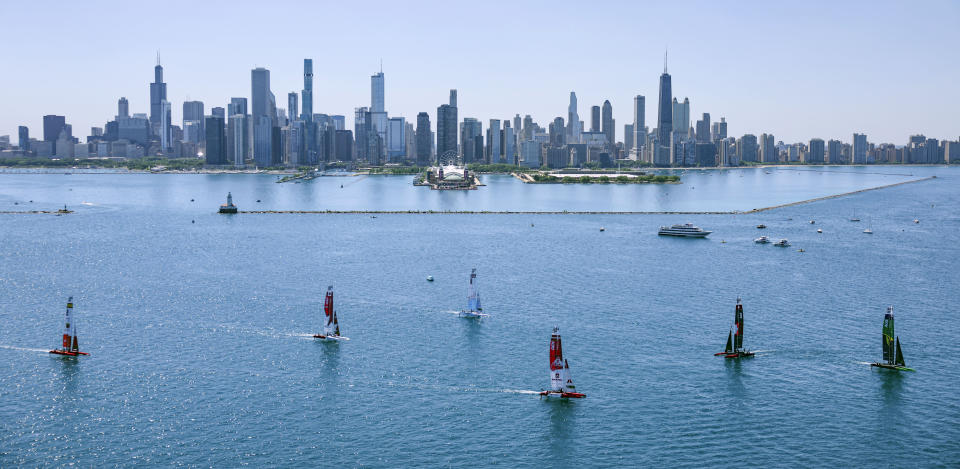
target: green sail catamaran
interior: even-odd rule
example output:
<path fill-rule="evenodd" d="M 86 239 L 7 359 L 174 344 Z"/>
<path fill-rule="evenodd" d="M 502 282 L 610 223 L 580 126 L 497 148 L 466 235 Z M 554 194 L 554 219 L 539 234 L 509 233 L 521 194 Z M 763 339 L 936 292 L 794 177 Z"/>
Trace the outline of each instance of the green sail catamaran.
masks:
<path fill-rule="evenodd" d="M 716 356 L 722 355 L 726 358 L 737 358 L 754 356 L 754 352 L 743 349 L 743 309 L 740 298 L 738 296 L 735 311 L 735 318 L 734 325 L 735 331 L 731 327 L 726 345 L 725 350 L 714 354 Z"/>
<path fill-rule="evenodd" d="M 882 351 L 883 362 L 872 363 L 871 366 L 889 369 L 907 371 L 916 371 L 911 368 L 906 367 L 900 346 L 899 337 L 895 335 L 893 307 L 889 306 L 884 318 L 882 337 L 883 340 Z"/>

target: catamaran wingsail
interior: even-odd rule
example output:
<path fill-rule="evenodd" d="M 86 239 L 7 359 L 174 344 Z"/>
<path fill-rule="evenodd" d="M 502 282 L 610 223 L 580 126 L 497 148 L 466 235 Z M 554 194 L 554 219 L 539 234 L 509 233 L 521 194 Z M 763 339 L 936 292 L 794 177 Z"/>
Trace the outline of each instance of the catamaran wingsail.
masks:
<path fill-rule="evenodd" d="M 911 368 L 906 367 L 900 346 L 899 337 L 895 335 L 893 307 L 889 305 L 884 318 L 882 336 L 883 336 L 882 351 L 883 362 L 873 363 L 871 365 L 876 367 L 906 371 L 916 371 Z"/>
<path fill-rule="evenodd" d="M 78 343 L 76 319 L 72 314 L 73 304 L 72 297 L 69 297 L 66 308 L 66 313 L 65 328 L 62 337 L 62 347 L 54 350 L 50 350 L 49 353 L 67 356 L 89 355 L 88 353 L 80 352 Z"/>
<path fill-rule="evenodd" d="M 558 327 L 554 327 L 549 346 L 551 390 L 541 391 L 539 395 L 549 397 L 552 395 L 563 398 L 585 398 L 585 394 L 577 392 L 572 380 L 569 367 L 567 360 L 563 358 L 561 338 Z"/>
<path fill-rule="evenodd" d="M 324 329 L 322 334 L 316 334 L 312 337 L 319 339 L 326 340 L 349 340 L 345 337 L 340 336 L 339 324 L 337 314 L 334 310 L 333 301 L 333 286 L 328 286 L 324 304 Z"/>
<path fill-rule="evenodd" d="M 487 316 L 483 311 L 481 304 L 477 283 L 477 278 L 476 267 L 471 272 L 469 282 L 467 302 L 467 307 L 465 310 L 461 310 L 460 315 L 461 317 L 476 318 Z"/>
<path fill-rule="evenodd" d="M 725 348 L 723 352 L 714 353 L 715 357 L 722 355 L 726 358 L 737 358 L 754 356 L 754 352 L 743 349 L 743 309 L 740 297 L 738 297 L 735 309 L 735 317 L 734 326 L 735 330 L 731 328 Z"/>

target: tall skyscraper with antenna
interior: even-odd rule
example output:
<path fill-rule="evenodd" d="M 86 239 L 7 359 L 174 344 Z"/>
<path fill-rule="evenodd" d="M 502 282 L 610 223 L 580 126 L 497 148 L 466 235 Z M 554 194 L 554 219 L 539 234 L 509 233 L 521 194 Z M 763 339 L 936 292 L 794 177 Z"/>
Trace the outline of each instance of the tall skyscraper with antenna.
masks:
<path fill-rule="evenodd" d="M 665 51 L 664 62 L 664 70 L 659 82 L 659 100 L 658 109 L 657 136 L 659 141 L 659 145 L 669 147 L 671 135 L 673 128 L 671 76 L 667 72 L 667 54 Z"/>
<path fill-rule="evenodd" d="M 382 64 L 381 67 L 381 71 L 371 76 L 371 112 L 381 113 L 385 112 L 385 92 L 384 75 L 382 71 Z"/>
<path fill-rule="evenodd" d="M 160 55 L 158 50 L 157 55 L 157 63 L 154 69 L 155 77 L 155 81 L 150 84 L 150 116 L 151 130 L 153 135 L 160 135 L 160 130 L 164 123 L 163 121 L 164 117 L 162 110 L 162 104 L 167 98 L 167 92 L 166 83 L 163 82 L 163 68 L 160 64 Z M 165 125 L 170 126 L 169 121 Z"/>

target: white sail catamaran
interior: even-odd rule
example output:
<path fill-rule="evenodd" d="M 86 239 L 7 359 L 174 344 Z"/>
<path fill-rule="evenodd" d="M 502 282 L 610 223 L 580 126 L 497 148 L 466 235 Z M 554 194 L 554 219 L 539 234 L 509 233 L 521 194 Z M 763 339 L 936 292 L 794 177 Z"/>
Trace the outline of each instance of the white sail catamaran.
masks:
<path fill-rule="evenodd" d="M 328 286 L 324 304 L 324 328 L 323 333 L 313 335 L 314 338 L 326 341 L 330 341 L 349 340 L 349 338 L 341 336 L 339 326 L 338 317 L 333 305 L 333 286 Z"/>
<path fill-rule="evenodd" d="M 476 267 L 471 271 L 469 283 L 467 302 L 467 307 L 465 310 L 461 310 L 459 314 L 461 317 L 472 318 L 488 317 L 488 314 L 483 313 L 477 283 Z"/>

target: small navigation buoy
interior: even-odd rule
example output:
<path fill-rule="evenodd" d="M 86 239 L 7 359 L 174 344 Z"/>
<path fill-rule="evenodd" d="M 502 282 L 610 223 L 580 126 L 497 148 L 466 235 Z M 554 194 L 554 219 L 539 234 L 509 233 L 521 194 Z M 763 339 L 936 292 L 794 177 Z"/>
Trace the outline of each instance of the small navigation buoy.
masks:
<path fill-rule="evenodd" d="M 343 186 L 341 183 L 340 188 L 343 188 Z"/>
<path fill-rule="evenodd" d="M 14 205 L 18 205 L 19 203 L 18 202 L 14 202 Z"/>
<path fill-rule="evenodd" d="M 259 203 L 262 201 L 259 199 L 257 199 L 256 202 Z"/>
<path fill-rule="evenodd" d="M 433 276 L 432 275 L 428 275 L 426 278 L 427 281 L 429 282 L 433 282 L 434 280 Z"/>
<path fill-rule="evenodd" d="M 195 220 L 192 220 L 191 223 L 194 224 L 195 222 Z"/>
<path fill-rule="evenodd" d="M 532 227 L 534 227 L 534 224 L 532 223 L 529 225 Z"/>
<path fill-rule="evenodd" d="M 192 202 L 196 201 L 192 198 L 189 200 Z"/>
<path fill-rule="evenodd" d="M 805 250 L 801 248 L 797 250 L 797 251 L 802 253 L 806 251 Z"/>
<path fill-rule="evenodd" d="M 725 240 L 721 240 L 721 244 L 726 244 L 726 241 Z"/>

